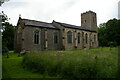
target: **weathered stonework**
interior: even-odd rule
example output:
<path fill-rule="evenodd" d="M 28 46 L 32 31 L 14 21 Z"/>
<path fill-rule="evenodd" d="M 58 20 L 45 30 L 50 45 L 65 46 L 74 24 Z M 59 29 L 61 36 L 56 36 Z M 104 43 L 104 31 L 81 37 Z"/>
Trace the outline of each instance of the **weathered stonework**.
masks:
<path fill-rule="evenodd" d="M 15 40 L 14 44 L 15 50 L 19 52 L 23 49 L 28 50 L 26 51 L 41 50 L 77 50 L 85 48 L 94 48 L 98 47 L 98 43 L 97 26 L 97 22 L 96 13 L 92 12 L 93 11 L 89 11 L 85 13 L 82 13 L 81 16 L 81 26 L 77 26 L 69 24 L 63 23 L 58 22 L 54 21 L 51 23 L 47 23 L 39 21 L 24 19 L 19 18 L 18 23 L 16 29 L 15 36 Z M 70 32 L 71 32 L 72 42 L 70 43 L 68 43 L 68 38 L 69 40 L 67 33 Z M 38 33 L 36 36 L 35 31 L 38 31 L 39 35 Z M 37 40 L 37 44 L 36 45 L 35 40 Z M 79 33 L 79 37 L 78 35 Z"/>

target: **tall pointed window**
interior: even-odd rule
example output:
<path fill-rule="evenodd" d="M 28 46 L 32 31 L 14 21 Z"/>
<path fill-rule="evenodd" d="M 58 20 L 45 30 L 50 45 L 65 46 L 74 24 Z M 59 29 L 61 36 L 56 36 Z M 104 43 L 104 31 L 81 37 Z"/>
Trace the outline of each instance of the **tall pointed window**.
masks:
<path fill-rule="evenodd" d="M 37 30 L 35 31 L 34 32 L 34 44 L 39 44 L 39 31 Z"/>
<path fill-rule="evenodd" d="M 67 33 L 67 41 L 68 43 L 72 43 L 72 33 L 73 32 L 69 31 Z"/>
<path fill-rule="evenodd" d="M 87 45 L 88 43 L 88 34 L 86 32 L 85 37 L 85 41 Z"/>
<path fill-rule="evenodd" d="M 58 42 L 58 33 L 56 32 L 54 32 L 54 44 L 57 44 Z"/>
<path fill-rule="evenodd" d="M 80 33 L 78 33 L 77 37 L 78 45 L 80 42 Z"/>

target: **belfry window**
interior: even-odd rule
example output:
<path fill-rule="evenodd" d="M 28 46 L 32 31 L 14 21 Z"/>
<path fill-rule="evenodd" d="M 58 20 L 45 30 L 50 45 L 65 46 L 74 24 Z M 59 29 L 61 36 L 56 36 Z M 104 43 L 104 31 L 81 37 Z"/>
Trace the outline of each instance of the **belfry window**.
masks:
<path fill-rule="evenodd" d="M 85 37 L 85 41 L 87 45 L 88 43 L 88 34 L 86 32 Z"/>
<path fill-rule="evenodd" d="M 67 33 L 67 41 L 68 43 L 72 43 L 72 33 L 73 32 L 69 31 Z"/>
<path fill-rule="evenodd" d="M 57 44 L 58 42 L 58 33 L 56 32 L 54 32 L 54 44 Z"/>
<path fill-rule="evenodd" d="M 37 30 L 38 31 L 34 31 L 34 44 L 39 44 L 39 31 Z"/>
<path fill-rule="evenodd" d="M 78 33 L 77 38 L 78 43 L 80 43 L 80 33 Z"/>

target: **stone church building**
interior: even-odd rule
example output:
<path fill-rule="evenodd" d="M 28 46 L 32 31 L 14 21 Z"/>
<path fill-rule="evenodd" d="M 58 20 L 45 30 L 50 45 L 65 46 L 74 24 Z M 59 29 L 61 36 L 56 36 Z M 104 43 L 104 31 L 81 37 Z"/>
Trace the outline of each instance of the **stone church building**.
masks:
<path fill-rule="evenodd" d="M 65 23 L 57 22 L 53 20 L 53 22 L 52 23 L 48 23 L 34 20 L 24 19 L 23 20 L 20 16 L 19 18 L 16 29 L 15 35 L 15 39 L 14 43 L 15 51 L 20 51 L 24 49 L 28 51 L 35 50 L 75 50 L 75 49 L 77 50 L 85 48 L 94 48 L 98 47 L 98 43 L 97 26 L 97 22 L 96 13 L 91 11 L 87 11 L 87 12 L 81 14 L 81 26 L 78 26 Z"/>

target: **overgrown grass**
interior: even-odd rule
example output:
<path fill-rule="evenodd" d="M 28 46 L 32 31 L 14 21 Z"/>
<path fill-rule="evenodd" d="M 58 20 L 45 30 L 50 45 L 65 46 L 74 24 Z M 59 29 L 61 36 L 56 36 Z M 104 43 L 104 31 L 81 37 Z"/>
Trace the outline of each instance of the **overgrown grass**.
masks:
<path fill-rule="evenodd" d="M 5 53 L 9 55 L 8 59 L 7 56 L 8 55 L 3 55 L 2 60 L 2 69 L 3 69 L 2 73 L 2 77 L 3 79 L 10 78 L 42 78 L 46 77 L 51 78 L 51 77 L 46 75 L 42 75 L 38 73 L 32 73 L 32 72 L 25 69 L 22 64 L 23 57 L 21 56 L 22 57 L 18 57 L 18 53 L 13 53 L 13 51 L 9 51 L 11 52 Z"/>
<path fill-rule="evenodd" d="M 26 55 L 23 59 L 23 65 L 28 69 L 33 72 L 41 73 L 42 74 L 46 74 L 51 76 L 55 76 L 63 78 L 69 78 L 73 79 L 84 78 L 116 78 L 118 73 L 117 74 L 118 68 L 118 56 L 117 52 L 118 50 L 117 48 L 101 47 L 100 48 L 85 50 L 79 50 L 61 51 L 34 51 Z"/>

